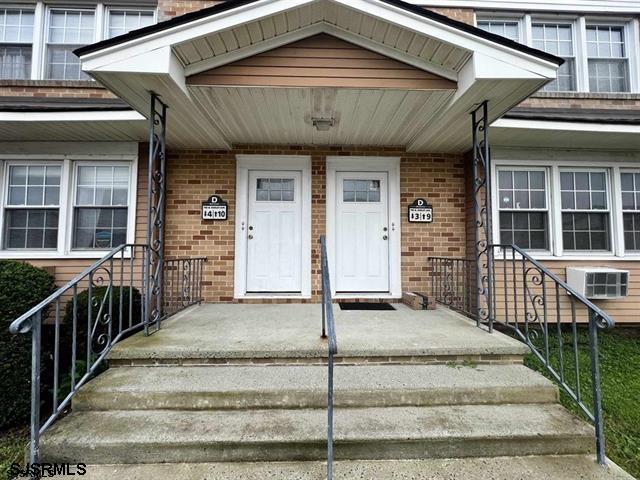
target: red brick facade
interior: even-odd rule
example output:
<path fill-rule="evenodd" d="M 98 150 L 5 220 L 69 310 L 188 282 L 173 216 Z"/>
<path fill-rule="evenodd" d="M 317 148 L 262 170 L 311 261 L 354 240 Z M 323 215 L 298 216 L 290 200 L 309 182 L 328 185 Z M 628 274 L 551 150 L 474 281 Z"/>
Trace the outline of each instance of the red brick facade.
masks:
<path fill-rule="evenodd" d="M 461 156 L 444 154 L 412 154 L 393 149 L 379 150 L 356 148 L 266 147 L 244 146 L 232 151 L 173 151 L 168 154 L 168 178 L 166 232 L 166 253 L 168 257 L 186 255 L 206 255 L 209 260 L 205 272 L 204 294 L 206 301 L 233 301 L 235 202 L 235 154 L 284 154 L 311 155 L 312 161 L 312 300 L 317 301 L 320 286 L 318 238 L 325 233 L 326 219 L 326 195 L 325 191 L 326 157 L 331 155 L 386 156 L 401 156 L 401 206 L 402 256 L 401 265 L 403 290 L 415 290 L 425 292 L 429 286 L 428 257 L 432 255 L 463 256 L 465 247 L 465 223 L 464 163 Z M 200 206 L 202 201 L 215 192 L 229 202 L 229 221 L 212 224 L 200 219 Z M 408 205 L 417 197 L 426 197 L 434 207 L 436 221 L 431 224 L 409 224 L 405 215 Z"/>

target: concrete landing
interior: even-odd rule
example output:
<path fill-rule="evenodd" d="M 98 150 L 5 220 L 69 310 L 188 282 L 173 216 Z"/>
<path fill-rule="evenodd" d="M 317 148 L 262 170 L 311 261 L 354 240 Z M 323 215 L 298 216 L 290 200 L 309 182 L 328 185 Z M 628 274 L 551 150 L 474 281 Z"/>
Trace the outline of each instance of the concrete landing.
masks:
<path fill-rule="evenodd" d="M 316 304 L 206 304 L 193 307 L 164 322 L 162 330 L 148 337 L 138 334 L 116 345 L 110 355 L 110 360 L 198 359 L 289 358 L 311 358 L 326 357 L 327 343 L 320 338 L 321 324 L 321 307 Z M 334 307 L 339 357 L 399 357 L 424 356 L 441 357 L 448 360 L 464 357 L 479 361 L 484 356 L 519 356 L 529 352 L 525 345 L 499 333 L 488 334 L 466 318 L 447 309 L 431 311 L 414 311 L 401 304 L 395 304 L 396 311 L 342 311 L 336 304 Z"/>
<path fill-rule="evenodd" d="M 543 456 L 452 459 L 407 460 L 385 461 L 339 461 L 334 464 L 334 480 L 370 479 L 383 480 L 565 480 L 573 479 L 588 480 L 634 480 L 631 476 L 611 462 L 607 468 L 600 467 L 591 456 L 568 455 L 564 456 Z M 188 464 L 112 465 L 88 465 L 85 479 L 90 480 L 117 478 L 132 480 L 165 479 L 199 480 L 325 480 L 326 465 L 322 462 L 293 462 L 289 463 L 222 463 Z"/>

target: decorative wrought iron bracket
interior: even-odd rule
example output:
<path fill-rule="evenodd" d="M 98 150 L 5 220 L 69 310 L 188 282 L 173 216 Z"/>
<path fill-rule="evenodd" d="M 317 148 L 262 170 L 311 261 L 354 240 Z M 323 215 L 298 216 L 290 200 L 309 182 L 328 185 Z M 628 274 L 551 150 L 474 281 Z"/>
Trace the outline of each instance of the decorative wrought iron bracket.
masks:
<path fill-rule="evenodd" d="M 153 324 L 159 331 L 162 316 L 163 300 L 163 272 L 164 238 L 166 193 L 166 133 L 167 105 L 161 101 L 158 95 L 151 91 L 150 102 L 149 129 L 148 189 L 148 219 L 147 242 L 149 248 L 144 268 L 146 281 L 145 292 L 145 335 L 149 335 L 149 329 Z"/>
<path fill-rule="evenodd" d="M 478 108 L 471 112 L 472 119 L 473 157 L 473 188 L 474 198 L 475 232 L 474 252 L 476 261 L 477 311 L 476 320 L 479 327 L 482 322 L 488 322 L 489 330 L 493 330 L 492 319 L 492 277 L 493 273 L 492 262 L 492 251 L 490 247 L 492 243 L 491 208 L 490 148 L 489 141 L 488 101 L 484 101 Z"/>

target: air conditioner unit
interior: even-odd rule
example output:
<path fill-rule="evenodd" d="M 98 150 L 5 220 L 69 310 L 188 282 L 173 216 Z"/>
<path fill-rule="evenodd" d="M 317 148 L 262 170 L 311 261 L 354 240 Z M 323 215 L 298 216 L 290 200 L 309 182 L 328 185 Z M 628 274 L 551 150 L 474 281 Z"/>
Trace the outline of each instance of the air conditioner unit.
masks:
<path fill-rule="evenodd" d="M 582 294 L 589 299 L 612 299 L 626 297 L 628 293 L 629 272 L 627 271 L 603 267 L 566 267 L 566 273 L 567 283 L 578 292 Z"/>

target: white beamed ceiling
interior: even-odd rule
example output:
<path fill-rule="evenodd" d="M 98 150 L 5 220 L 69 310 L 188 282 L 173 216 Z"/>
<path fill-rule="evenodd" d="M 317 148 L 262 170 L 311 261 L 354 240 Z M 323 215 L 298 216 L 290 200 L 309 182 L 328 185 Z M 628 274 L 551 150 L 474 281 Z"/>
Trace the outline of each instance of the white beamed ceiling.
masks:
<path fill-rule="evenodd" d="M 445 91 L 362 90 L 341 88 L 238 88 L 196 86 L 188 88 L 192 97 L 219 127 L 226 139 L 233 143 L 340 145 L 367 145 L 374 146 L 410 144 L 435 114 L 448 102 L 455 92 Z M 312 123 L 312 117 L 335 119 L 336 125 L 326 132 L 318 132 Z"/>

